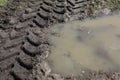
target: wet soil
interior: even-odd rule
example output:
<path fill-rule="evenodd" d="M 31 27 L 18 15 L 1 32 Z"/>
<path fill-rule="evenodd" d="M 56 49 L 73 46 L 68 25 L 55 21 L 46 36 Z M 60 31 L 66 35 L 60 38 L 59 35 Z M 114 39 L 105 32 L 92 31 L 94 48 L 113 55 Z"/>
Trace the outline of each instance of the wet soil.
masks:
<path fill-rule="evenodd" d="M 90 12 L 88 11 L 90 13 L 86 13 L 86 11 L 84 11 L 86 7 L 85 6 L 90 2 L 88 1 L 70 0 L 66 0 L 66 2 L 63 0 L 28 0 L 28 2 L 25 0 L 10 0 L 10 3 L 4 8 L 5 10 L 4 12 L 0 13 L 0 80 L 97 80 L 95 79 L 101 80 L 105 79 L 106 80 L 119 80 L 120 78 L 120 73 L 118 72 L 111 72 L 113 71 L 107 72 L 102 71 L 96 72 L 92 72 L 86 73 L 80 76 L 75 77 L 75 76 L 62 77 L 61 75 L 52 72 L 52 71 L 49 64 L 50 63 L 45 60 L 48 56 L 50 52 L 50 48 L 51 44 L 52 43 L 48 42 L 48 37 L 45 35 L 49 33 L 49 30 L 52 24 L 60 23 L 62 22 L 66 22 L 70 20 L 79 19 L 83 19 L 89 16 L 91 16 Z M 93 4 L 90 0 L 91 5 Z M 99 15 L 101 15 L 101 12 L 100 13 Z"/>
<path fill-rule="evenodd" d="M 52 35 L 54 34 L 49 35 L 51 44 L 52 44 L 51 49 L 51 53 L 48 58 L 47 61 L 48 59 L 51 63 L 51 67 L 53 71 L 61 74 L 65 76 L 68 75 L 80 75 L 83 71 L 84 73 L 87 71 L 97 71 L 104 70 L 102 71 L 114 70 L 112 71 L 116 70 L 120 71 L 120 66 L 119 61 L 120 57 L 119 53 L 120 48 L 120 44 L 118 35 L 120 34 L 120 28 L 119 24 L 120 18 L 120 14 L 113 15 L 109 16 L 106 17 L 106 16 L 99 18 L 98 17 L 95 19 L 86 19 L 82 21 L 73 21 L 66 23 L 62 24 L 58 24 L 54 25 L 51 29 L 51 32 L 55 32 L 60 36 Z"/>

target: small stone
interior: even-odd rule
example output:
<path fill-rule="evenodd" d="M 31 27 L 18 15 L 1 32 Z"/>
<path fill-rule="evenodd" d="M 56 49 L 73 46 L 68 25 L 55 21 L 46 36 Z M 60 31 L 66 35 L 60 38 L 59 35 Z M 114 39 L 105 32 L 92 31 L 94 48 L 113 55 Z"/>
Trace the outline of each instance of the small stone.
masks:
<path fill-rule="evenodd" d="M 43 36 L 43 32 L 39 29 L 33 29 L 33 33 L 40 37 Z"/>
<path fill-rule="evenodd" d="M 41 58 L 45 59 L 48 58 L 49 54 L 49 51 L 46 51 L 42 53 Z"/>
<path fill-rule="evenodd" d="M 102 10 L 102 13 L 106 15 L 110 14 L 111 12 L 111 10 L 107 8 L 106 8 Z"/>
<path fill-rule="evenodd" d="M 48 45 L 46 44 L 41 44 L 39 47 L 39 48 L 44 55 L 45 50 L 46 51 L 50 51 L 50 49 Z"/>
<path fill-rule="evenodd" d="M 86 71 L 82 71 L 83 75 L 85 72 Z"/>
<path fill-rule="evenodd" d="M 47 62 L 43 61 L 40 63 L 40 67 L 43 72 L 43 73 L 46 77 L 50 74 L 51 70 L 51 69 Z"/>
<path fill-rule="evenodd" d="M 31 11 L 32 13 L 32 9 L 31 8 L 27 8 L 25 11 L 26 14 L 30 13 Z"/>
<path fill-rule="evenodd" d="M 55 80 L 65 80 L 58 74 L 52 74 L 52 76 L 54 79 Z"/>

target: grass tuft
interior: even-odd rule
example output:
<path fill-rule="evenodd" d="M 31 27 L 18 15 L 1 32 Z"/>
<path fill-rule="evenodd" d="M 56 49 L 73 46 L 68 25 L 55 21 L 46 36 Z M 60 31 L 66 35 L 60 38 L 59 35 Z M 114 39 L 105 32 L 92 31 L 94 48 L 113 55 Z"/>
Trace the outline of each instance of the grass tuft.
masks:
<path fill-rule="evenodd" d="M 109 7 L 117 9 L 120 8 L 120 0 L 107 0 L 107 6 L 109 6 Z"/>
<path fill-rule="evenodd" d="M 7 4 L 7 0 L 0 0 L 0 6 L 3 6 Z"/>

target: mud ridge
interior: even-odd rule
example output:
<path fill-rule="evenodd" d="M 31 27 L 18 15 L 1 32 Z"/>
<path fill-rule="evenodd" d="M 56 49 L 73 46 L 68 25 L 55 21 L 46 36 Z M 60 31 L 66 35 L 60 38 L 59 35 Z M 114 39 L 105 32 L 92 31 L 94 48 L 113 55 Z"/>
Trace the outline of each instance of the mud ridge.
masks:
<path fill-rule="evenodd" d="M 61 23 L 73 20 L 80 19 L 80 20 L 90 16 L 87 12 L 85 8 L 87 7 L 85 7 L 89 2 L 90 4 L 92 0 L 27 0 L 30 2 L 29 3 L 24 0 L 20 1 L 21 0 L 11 0 L 11 3 L 6 7 L 6 11 L 2 14 L 1 13 L 0 26 L 0 80 L 75 80 L 75 77 L 77 80 L 84 80 L 80 77 L 77 79 L 75 76 L 71 77 L 64 78 L 58 74 L 52 73 L 50 67 L 46 61 L 45 60 L 48 56 L 50 52 L 50 44 L 48 41 L 46 34 L 50 33 L 49 32 L 49 29 L 52 25 L 57 23 Z M 104 74 L 108 77 L 106 73 L 98 73 L 98 77 L 97 74 L 93 74 L 93 79 L 95 79 L 100 76 Z M 119 73 L 112 73 L 109 75 L 114 74 L 113 79 L 117 80 L 118 76 L 119 78 Z M 21 3 L 27 3 L 27 7 L 20 7 L 24 5 Z M 87 76 L 86 75 L 86 79 L 92 78 L 92 76 L 87 78 Z M 110 79 L 112 79 L 111 76 Z"/>

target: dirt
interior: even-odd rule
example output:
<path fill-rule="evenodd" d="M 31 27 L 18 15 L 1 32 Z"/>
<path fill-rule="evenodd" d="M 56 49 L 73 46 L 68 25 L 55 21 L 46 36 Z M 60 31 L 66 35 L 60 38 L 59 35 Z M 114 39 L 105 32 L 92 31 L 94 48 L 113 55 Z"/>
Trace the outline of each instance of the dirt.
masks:
<path fill-rule="evenodd" d="M 89 5 L 93 5 L 92 0 L 91 1 L 67 0 L 66 1 L 62 0 L 27 0 L 29 1 L 23 0 L 10 0 L 10 3 L 4 8 L 4 12 L 0 13 L 0 80 L 97 80 L 95 79 L 101 80 L 105 79 L 106 80 L 119 80 L 120 78 L 120 73 L 114 72 L 91 72 L 87 74 L 87 73 L 78 77 L 73 76 L 67 77 L 63 77 L 58 74 L 52 73 L 52 71 L 50 67 L 48 62 L 45 60 L 48 56 L 50 52 L 50 48 L 51 44 L 48 41 L 48 37 L 45 35 L 49 33 L 50 26 L 51 28 L 53 23 L 54 24 L 66 22 L 72 20 L 79 19 L 81 20 L 87 17 L 92 16 L 93 13 L 88 10 L 85 6 L 90 3 L 92 3 Z M 100 11 L 99 15 L 103 14 L 107 14 L 105 13 Z M 84 11 L 87 10 L 89 11 Z"/>

